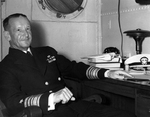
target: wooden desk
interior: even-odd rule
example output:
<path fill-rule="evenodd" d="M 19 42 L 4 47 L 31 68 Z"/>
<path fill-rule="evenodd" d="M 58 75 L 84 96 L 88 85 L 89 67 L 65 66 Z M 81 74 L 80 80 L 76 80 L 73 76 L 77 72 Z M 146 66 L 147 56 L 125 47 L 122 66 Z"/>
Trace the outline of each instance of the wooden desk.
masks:
<path fill-rule="evenodd" d="M 139 117 L 150 117 L 150 85 L 143 85 L 139 83 L 129 82 L 130 81 L 125 81 L 110 79 L 106 78 L 106 79 L 97 80 L 91 81 L 93 80 L 83 82 L 83 88 L 84 94 L 83 92 L 83 97 L 85 97 L 92 94 L 99 94 L 97 93 L 103 94 L 109 99 L 109 103 L 108 104 L 113 107 L 122 109 L 134 113 Z"/>

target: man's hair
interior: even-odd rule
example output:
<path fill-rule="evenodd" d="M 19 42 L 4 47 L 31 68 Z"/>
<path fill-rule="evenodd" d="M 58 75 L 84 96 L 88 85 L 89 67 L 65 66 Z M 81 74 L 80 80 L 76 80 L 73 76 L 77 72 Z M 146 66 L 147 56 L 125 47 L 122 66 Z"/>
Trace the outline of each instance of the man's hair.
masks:
<path fill-rule="evenodd" d="M 9 20 L 12 18 L 17 18 L 21 16 L 27 18 L 28 19 L 26 15 L 19 13 L 14 13 L 16 14 L 12 14 L 7 17 L 3 20 L 3 25 L 5 32 L 8 28 L 9 24 Z"/>

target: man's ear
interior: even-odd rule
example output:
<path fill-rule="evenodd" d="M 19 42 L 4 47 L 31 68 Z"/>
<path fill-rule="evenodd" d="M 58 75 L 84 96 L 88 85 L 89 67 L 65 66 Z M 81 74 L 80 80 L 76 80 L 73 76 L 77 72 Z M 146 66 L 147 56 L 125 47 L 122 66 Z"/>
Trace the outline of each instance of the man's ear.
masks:
<path fill-rule="evenodd" d="M 4 36 L 6 40 L 10 41 L 11 39 L 10 35 L 8 31 L 4 31 Z"/>

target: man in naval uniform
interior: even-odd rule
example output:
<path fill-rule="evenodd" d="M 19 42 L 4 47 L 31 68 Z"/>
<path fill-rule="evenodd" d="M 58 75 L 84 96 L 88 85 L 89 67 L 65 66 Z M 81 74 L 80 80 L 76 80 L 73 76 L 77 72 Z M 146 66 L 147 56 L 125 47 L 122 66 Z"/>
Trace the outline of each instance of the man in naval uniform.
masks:
<path fill-rule="evenodd" d="M 0 98 L 4 103 L 11 114 L 14 115 L 22 110 L 27 107 L 32 106 L 37 106 L 41 108 L 43 112 L 43 117 L 134 117 L 134 115 L 128 113 L 123 111 L 112 108 L 96 103 L 86 101 L 82 100 L 77 100 L 72 91 L 67 87 L 62 78 L 65 76 L 81 79 L 79 80 L 90 79 L 100 79 L 105 78 L 122 79 L 126 76 L 129 77 L 133 77 L 124 71 L 111 70 L 93 67 L 85 64 L 81 62 L 78 63 L 74 61 L 69 60 L 63 56 L 58 54 L 56 50 L 51 47 L 45 46 L 47 47 L 38 47 L 34 48 L 30 46 L 32 39 L 32 35 L 30 23 L 29 19 L 23 14 L 16 13 L 9 16 L 3 21 L 4 33 L 5 38 L 9 41 L 10 45 L 9 52 L 7 56 L 1 61 L 0 66 Z"/>

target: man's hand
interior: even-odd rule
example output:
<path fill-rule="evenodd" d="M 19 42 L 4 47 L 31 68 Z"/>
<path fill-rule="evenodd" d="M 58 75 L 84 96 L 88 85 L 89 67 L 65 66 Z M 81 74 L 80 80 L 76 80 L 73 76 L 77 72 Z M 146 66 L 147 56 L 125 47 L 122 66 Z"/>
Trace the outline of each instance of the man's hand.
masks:
<path fill-rule="evenodd" d="M 121 79 L 122 80 L 128 78 L 135 78 L 133 76 L 126 72 L 122 70 L 109 70 L 107 74 L 108 77 L 110 78 L 117 79 Z"/>
<path fill-rule="evenodd" d="M 54 96 L 53 94 L 54 97 L 53 96 L 54 101 L 55 104 L 61 102 L 63 103 L 61 104 L 64 104 L 68 102 L 69 100 L 74 101 L 75 99 L 73 96 L 72 92 L 66 87 L 54 93 Z"/>

